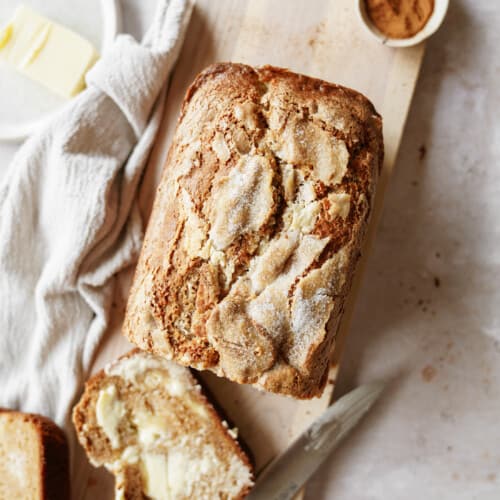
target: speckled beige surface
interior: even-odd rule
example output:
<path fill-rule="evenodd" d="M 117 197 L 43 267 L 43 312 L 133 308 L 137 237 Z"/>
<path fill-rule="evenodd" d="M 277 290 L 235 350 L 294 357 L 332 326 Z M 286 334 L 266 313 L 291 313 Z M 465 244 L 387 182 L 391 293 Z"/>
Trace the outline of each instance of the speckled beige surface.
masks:
<path fill-rule="evenodd" d="M 363 281 L 340 374 L 338 395 L 360 383 L 376 379 L 393 379 L 386 396 L 354 434 L 309 483 L 306 500 L 379 500 L 418 499 L 491 500 L 500 498 L 500 462 L 498 417 L 500 413 L 500 235 L 498 219 L 500 212 L 500 123 L 498 119 L 500 66 L 498 58 L 500 3 L 491 1 L 455 0 L 441 29 L 429 42 L 393 177 L 386 196 L 384 213 Z"/>

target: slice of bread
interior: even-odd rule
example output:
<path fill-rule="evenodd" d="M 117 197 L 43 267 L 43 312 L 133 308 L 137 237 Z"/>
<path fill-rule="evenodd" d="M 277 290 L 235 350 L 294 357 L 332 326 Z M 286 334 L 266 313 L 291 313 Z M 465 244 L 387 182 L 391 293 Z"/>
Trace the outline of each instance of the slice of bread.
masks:
<path fill-rule="evenodd" d="M 243 499 L 252 485 L 252 468 L 248 459 L 237 443 L 235 434 L 219 416 L 202 392 L 201 388 L 189 370 L 152 354 L 134 350 L 102 370 L 87 382 L 85 392 L 73 412 L 73 419 L 80 442 L 95 466 L 103 465 L 115 475 L 116 498 L 130 500 L 149 498 L 161 500 L 200 499 Z"/>
<path fill-rule="evenodd" d="M 64 432 L 50 420 L 39 415 L 23 413 L 4 409 L 0 409 L 0 499 L 27 500 L 66 500 L 70 499 L 68 448 Z"/>

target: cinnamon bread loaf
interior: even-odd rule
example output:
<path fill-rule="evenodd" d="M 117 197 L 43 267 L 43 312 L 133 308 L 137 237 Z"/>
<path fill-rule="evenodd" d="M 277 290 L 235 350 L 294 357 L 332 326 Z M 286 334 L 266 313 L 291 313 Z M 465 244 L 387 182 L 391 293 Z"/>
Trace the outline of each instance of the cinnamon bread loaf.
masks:
<path fill-rule="evenodd" d="M 258 68 L 229 63 L 213 65 L 199 75 L 187 92 L 159 186 L 128 304 L 124 328 L 126 336 L 141 348 L 195 369 L 208 369 L 231 380 L 299 398 L 319 396 L 325 384 L 336 332 L 365 232 L 383 155 L 382 120 L 366 97 L 350 89 L 269 66 Z"/>

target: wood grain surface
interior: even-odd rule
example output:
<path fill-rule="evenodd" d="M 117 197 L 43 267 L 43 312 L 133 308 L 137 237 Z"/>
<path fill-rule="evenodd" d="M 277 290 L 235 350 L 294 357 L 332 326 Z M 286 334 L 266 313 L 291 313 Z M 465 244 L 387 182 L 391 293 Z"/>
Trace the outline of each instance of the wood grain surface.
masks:
<path fill-rule="evenodd" d="M 141 210 L 145 223 L 150 212 L 155 191 L 185 91 L 198 72 L 211 63 L 218 61 L 232 61 L 255 65 L 272 64 L 353 88 L 365 94 L 373 103 L 383 118 L 385 150 L 385 160 L 366 243 L 338 336 L 329 383 L 322 398 L 309 401 L 295 401 L 286 397 L 262 393 L 250 387 L 242 386 L 220 379 L 211 374 L 203 374 L 203 378 L 221 405 L 240 430 L 240 435 L 252 450 L 258 471 L 289 444 L 331 401 L 339 362 L 364 264 L 381 213 L 385 189 L 394 164 L 406 117 L 424 52 L 424 44 L 408 49 L 392 49 L 382 45 L 366 32 L 357 14 L 357 1 L 351 0 L 248 0 L 199 0 L 194 10 L 181 56 L 172 77 L 159 136 L 144 177 L 140 193 Z M 130 344 L 119 334 L 127 292 L 133 270 L 129 269 L 117 278 L 118 285 L 112 325 L 94 365 L 95 371 L 130 348 Z M 97 500 L 110 498 L 110 478 L 104 471 L 94 472 L 90 478 L 87 497 Z"/>

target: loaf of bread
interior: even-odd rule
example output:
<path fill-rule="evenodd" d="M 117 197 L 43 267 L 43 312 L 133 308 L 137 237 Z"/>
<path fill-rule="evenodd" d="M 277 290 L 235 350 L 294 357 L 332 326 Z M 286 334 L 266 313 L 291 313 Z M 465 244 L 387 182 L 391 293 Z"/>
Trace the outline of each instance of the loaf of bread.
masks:
<path fill-rule="evenodd" d="M 383 155 L 381 119 L 370 102 L 356 91 L 273 67 L 256 68 L 230 63 L 213 65 L 199 75 L 187 92 L 157 193 L 128 304 L 124 328 L 126 336 L 139 347 L 196 369 L 207 369 L 232 380 L 302 399 L 320 395 L 325 384 L 336 332 L 364 236 Z"/>
<path fill-rule="evenodd" d="M 73 419 L 79 440 L 94 465 L 103 465 L 115 475 L 116 499 L 130 500 L 153 499 L 183 500 L 188 499 L 243 499 L 252 485 L 252 470 L 249 460 L 236 441 L 235 430 L 230 429 L 210 404 L 188 369 L 153 355 L 135 350 L 110 365 L 87 382 L 84 394 L 73 412 Z"/>
<path fill-rule="evenodd" d="M 70 500 L 69 466 L 68 447 L 64 433 L 57 425 L 47 418 L 38 415 L 0 409 L 0 500 Z"/>

